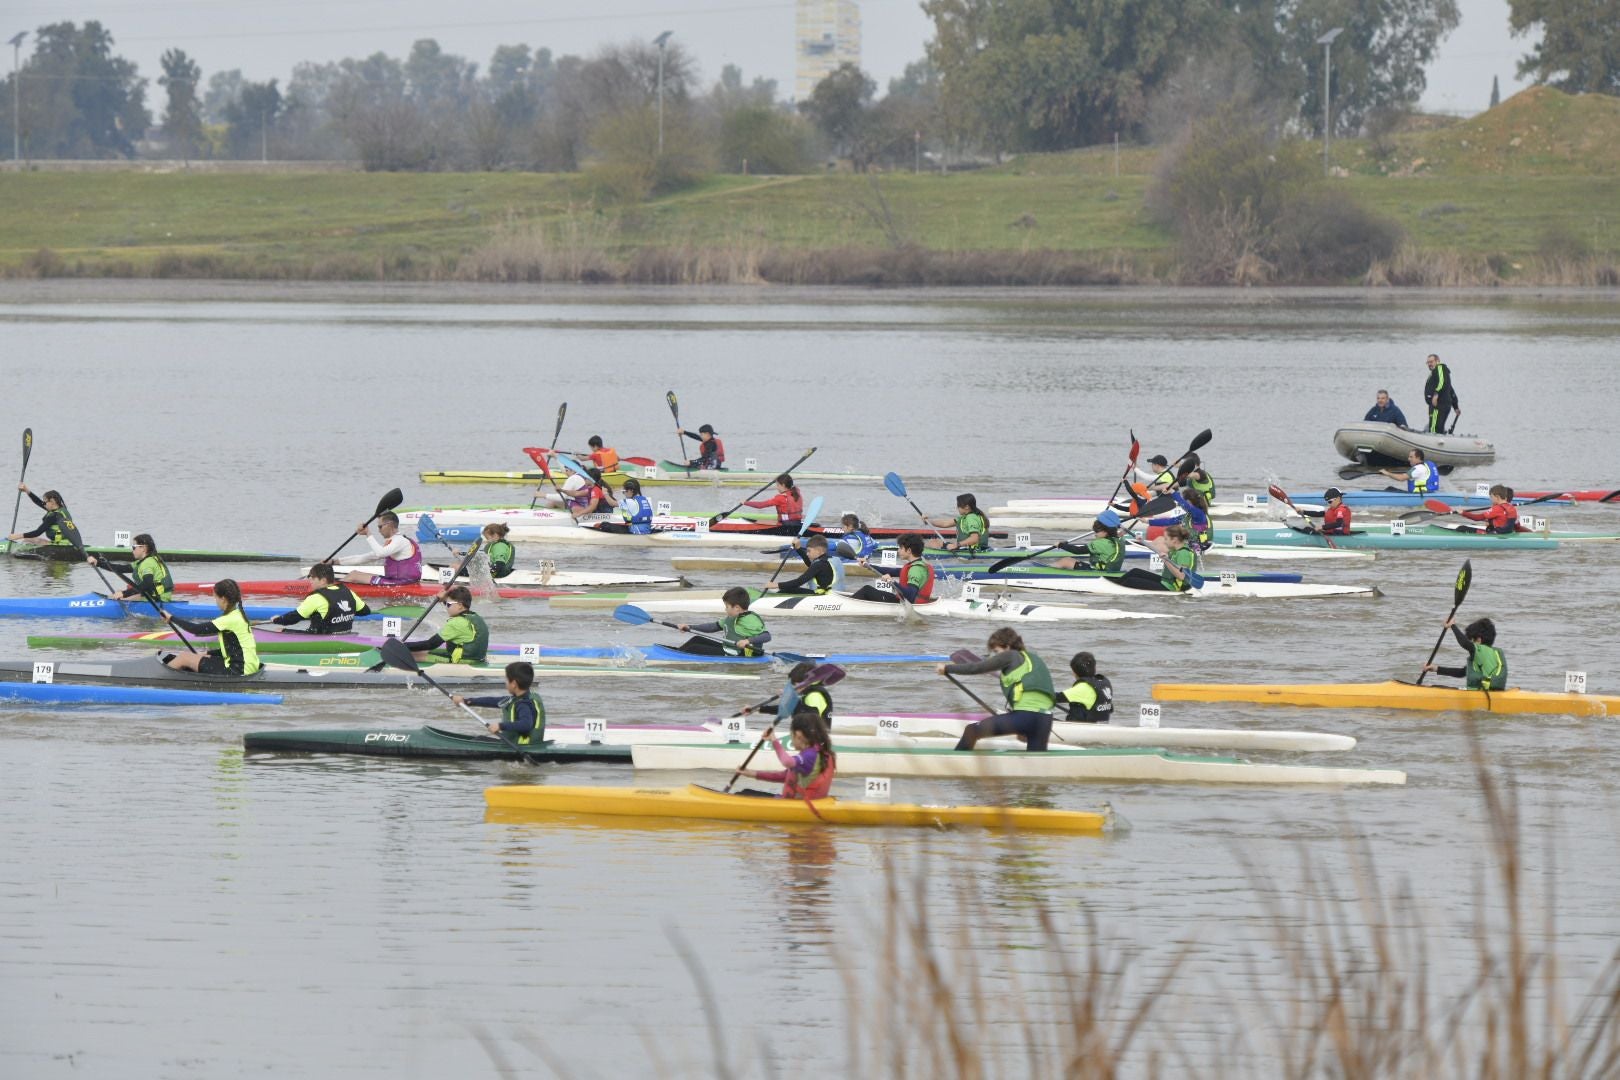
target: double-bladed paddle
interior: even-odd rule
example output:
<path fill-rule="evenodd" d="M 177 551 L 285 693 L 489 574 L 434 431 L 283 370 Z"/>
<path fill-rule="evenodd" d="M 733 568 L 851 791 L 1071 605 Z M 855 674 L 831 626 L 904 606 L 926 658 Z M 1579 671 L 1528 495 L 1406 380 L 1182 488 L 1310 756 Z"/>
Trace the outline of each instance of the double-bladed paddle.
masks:
<path fill-rule="evenodd" d="M 1305 512 L 1295 505 L 1286 493 L 1277 485 L 1268 485 L 1268 493 L 1271 499 L 1286 506 L 1309 525 L 1310 521 Z M 1308 527 L 1305 531 L 1312 532 L 1322 536 L 1328 548 L 1335 550 L 1336 546 L 1331 537 L 1323 531 Z"/>
<path fill-rule="evenodd" d="M 774 477 L 763 485 L 735 506 L 709 519 L 710 526 L 717 524 L 771 486 L 775 481 Z M 818 450 L 816 446 L 811 446 L 797 461 L 777 475 L 789 475 Z"/>
<path fill-rule="evenodd" d="M 1408 512 L 1400 515 L 1400 519 L 1411 525 L 1438 517 L 1462 513 L 1461 507 L 1453 506 L 1437 499 L 1424 500 L 1424 510 Z M 1569 498 L 1568 493 L 1552 492 L 1517 504 L 1520 509 L 1542 503 Z"/>
<path fill-rule="evenodd" d="M 23 493 L 21 488 L 25 482 L 26 472 L 31 454 L 33 439 L 31 428 L 25 428 L 22 438 L 22 462 L 17 491 L 14 502 L 14 510 L 13 519 L 8 534 L 16 531 L 16 525 L 20 511 L 20 501 Z M 8 539 L 8 550 L 10 543 Z"/>
<path fill-rule="evenodd" d="M 682 625 L 658 619 L 644 609 L 632 604 L 621 604 L 612 611 L 613 619 L 633 625 L 656 624 L 681 631 Z M 682 631 L 702 640 L 710 642 L 721 647 L 724 655 L 742 655 L 735 645 L 719 638 L 689 630 Z M 794 663 L 815 659 L 806 655 L 781 651 L 769 652 L 760 649 L 758 655 L 765 657 L 775 657 Z"/>
<path fill-rule="evenodd" d="M 109 567 L 118 578 L 139 592 L 160 616 L 164 615 L 164 610 L 157 598 L 140 583 L 132 580 L 116 569 Z M 81 536 L 76 526 L 70 521 L 65 521 L 62 527 L 64 533 L 75 550 L 89 562 L 90 558 L 83 545 Z M 171 628 L 188 651 L 195 653 L 196 649 L 182 631 L 171 624 Z M 98 561 L 89 563 L 110 593 L 114 592 L 111 584 L 103 573 Z M 122 604 L 126 602 L 115 597 Z"/>
<path fill-rule="evenodd" d="M 1466 560 L 1457 576 L 1454 586 L 1454 604 L 1446 620 L 1447 624 L 1451 623 L 1465 598 L 1471 584 L 1471 560 Z M 1428 664 L 1432 663 L 1445 637 L 1448 627 L 1443 625 L 1434 647 L 1418 676 L 1416 684 L 1421 686 L 1426 676 Z"/>
<path fill-rule="evenodd" d="M 942 545 L 946 542 L 932 522 L 909 496 L 905 483 L 898 473 L 891 471 L 884 476 L 884 486 L 893 495 L 905 499 L 912 508 L 918 515 L 923 524 L 929 528 Z"/>
<path fill-rule="evenodd" d="M 1077 543 L 1094 535 L 1094 530 L 1089 530 L 1083 533 L 1060 542 L 1024 555 L 1003 558 L 990 565 L 986 572 L 991 574 L 998 573 L 1009 567 L 1025 561 L 1037 558 L 1051 551 Z M 1137 513 L 1121 520 L 1121 528 L 1127 522 L 1154 515 L 1177 505 L 1173 495 L 1166 494 L 1157 497 L 1140 506 Z"/>
<path fill-rule="evenodd" d="M 559 496 L 563 494 L 558 486 L 549 463 L 549 458 L 543 459 L 530 449 L 525 449 L 540 468 Z M 549 446 L 549 454 L 555 454 L 557 444 L 566 415 L 567 403 L 563 402 L 560 406 L 558 412 L 552 440 Z M 531 499 L 531 510 L 535 506 L 540 494 L 538 485 Z"/>
<path fill-rule="evenodd" d="M 487 731 L 488 725 L 484 718 L 463 702 L 457 702 L 452 694 L 422 669 L 409 649 L 401 639 L 389 638 L 378 648 L 386 664 L 418 675 L 462 709 Z M 532 765 L 534 761 L 524 749 L 510 739 L 505 732 L 497 729 L 495 733 L 521 761 Z"/>
<path fill-rule="evenodd" d="M 813 685 L 831 686 L 842 680 L 846 674 L 844 668 L 831 664 L 823 664 L 814 668 L 802 682 L 793 685 L 794 692 L 799 693 Z M 729 793 L 737 780 L 748 766 L 770 736 L 780 718 L 772 719 L 748 755 L 729 780 L 723 791 Z M 777 702 L 782 695 L 777 695 L 746 710 L 744 714 L 765 708 Z"/>
<path fill-rule="evenodd" d="M 679 406 L 677 396 L 673 390 L 666 390 L 666 403 L 672 415 L 677 435 L 678 453 L 675 461 L 682 462 L 688 462 L 686 455 L 686 447 L 682 433 L 682 426 L 679 419 Z"/>
<path fill-rule="evenodd" d="M 982 709 L 989 715 L 997 715 L 997 711 L 981 698 L 972 690 L 949 673 L 945 671 L 944 676 L 952 683 L 960 689 Z M 954 664 L 965 664 L 977 662 L 981 659 L 978 655 L 967 649 L 959 649 L 950 654 L 950 662 Z"/>
<path fill-rule="evenodd" d="M 362 530 L 368 527 L 379 517 L 384 513 L 393 510 L 403 503 L 403 494 L 399 488 L 389 490 L 380 498 L 373 513 L 361 526 Z M 318 561 L 325 563 L 331 563 L 354 538 L 359 535 L 359 531 L 352 532 L 344 541 L 325 558 Z"/>

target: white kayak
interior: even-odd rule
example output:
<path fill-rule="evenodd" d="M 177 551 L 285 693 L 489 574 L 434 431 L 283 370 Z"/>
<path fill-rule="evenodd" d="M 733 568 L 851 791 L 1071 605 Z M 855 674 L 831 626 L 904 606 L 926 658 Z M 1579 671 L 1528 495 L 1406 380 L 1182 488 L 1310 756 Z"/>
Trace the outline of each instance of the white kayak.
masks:
<path fill-rule="evenodd" d="M 1066 604 L 1035 604 L 1002 598 L 974 601 L 941 597 L 925 604 L 906 605 L 857 599 L 847 594 L 834 592 L 822 595 L 765 596 L 751 601 L 751 610 L 767 616 L 826 617 L 870 616 L 897 619 L 914 612 L 918 617 L 1018 622 L 1079 622 L 1178 617 L 1164 614 L 1114 610 Z M 548 601 L 553 608 L 611 608 L 629 602 L 651 613 L 725 614 L 719 592 L 697 590 L 688 595 L 652 594 L 622 594 L 555 596 Z"/>
<path fill-rule="evenodd" d="M 1089 528 L 1099 514 L 1108 504 L 1102 499 L 1075 498 L 1071 499 L 1045 499 L 1011 500 L 1005 505 L 990 508 L 987 512 L 994 528 L 1051 528 L 1056 529 Z M 1251 505 L 1246 502 L 1219 501 L 1209 506 L 1209 514 L 1215 518 L 1258 518 L 1271 516 L 1273 512 L 1264 501 Z"/>
<path fill-rule="evenodd" d="M 1056 719 L 1052 729 L 1052 743 L 1070 746 L 1120 746 L 1305 752 L 1345 751 L 1353 748 L 1357 741 L 1354 737 L 1329 733 L 1283 730 L 1213 728 L 1141 727 L 1107 723 L 1077 723 Z M 983 719 L 983 714 L 845 714 L 834 711 L 832 726 L 838 748 L 852 736 L 873 736 L 892 739 L 944 736 L 954 742 L 968 723 Z M 980 746 L 999 745 L 1003 740 L 981 740 Z"/>
<path fill-rule="evenodd" d="M 422 516 L 430 517 L 436 526 L 483 526 L 496 523 L 505 524 L 510 528 L 547 527 L 574 528 L 575 520 L 570 511 L 546 507 L 471 507 L 459 509 L 433 509 L 399 513 L 401 525 L 414 531 Z M 695 521 L 709 519 L 713 514 L 694 512 L 654 515 L 653 525 L 692 528 Z M 760 519 L 738 515 L 723 520 L 757 525 Z M 594 515 L 593 521 L 616 520 L 612 515 Z"/>
<path fill-rule="evenodd" d="M 1376 587 L 1365 586 L 1259 581 L 1223 580 L 1217 575 L 1206 572 L 1203 586 L 1177 593 L 1163 588 L 1141 589 L 1121 585 L 1118 579 L 1109 577 L 1067 577 L 1054 574 L 1029 577 L 998 576 L 973 579 L 986 591 L 1012 589 L 1104 595 L 1116 599 L 1144 597 L 1151 598 L 1229 598 L 1308 599 L 1335 597 L 1373 598 L 1382 595 Z"/>
<path fill-rule="evenodd" d="M 1042 752 L 1011 750 L 979 750 L 959 752 L 946 748 L 847 745 L 841 740 L 835 742 L 838 774 L 964 779 L 1085 779 L 1089 780 L 1338 785 L 1359 784 L 1404 784 L 1407 776 L 1401 771 L 1245 762 L 1236 758 L 1182 755 L 1156 748 L 1055 748 Z M 739 745 L 687 744 L 633 744 L 632 761 L 639 770 L 736 770 L 748 750 Z"/>
<path fill-rule="evenodd" d="M 567 588 L 571 587 L 608 588 L 619 586 L 682 586 L 687 584 L 684 578 L 673 575 L 652 575 L 603 571 L 569 571 L 552 569 L 546 559 L 537 570 L 516 569 L 509 575 L 496 581 L 499 587 Z M 449 584 L 452 567 L 439 567 L 423 564 L 423 584 Z M 334 568 L 340 573 L 357 572 L 378 575 L 383 574 L 383 566 L 377 565 L 347 565 Z M 300 567 L 301 573 L 307 574 L 309 567 Z"/>
<path fill-rule="evenodd" d="M 507 539 L 512 542 L 541 543 L 560 545 L 578 545 L 636 547 L 672 546 L 693 548 L 706 547 L 762 547 L 787 543 L 788 537 L 751 531 L 718 531 L 697 528 L 659 531 L 648 534 L 608 533 L 586 526 L 565 524 L 552 526 L 541 525 L 511 527 Z M 687 519 L 682 523 L 689 526 L 706 525 L 707 519 Z"/>

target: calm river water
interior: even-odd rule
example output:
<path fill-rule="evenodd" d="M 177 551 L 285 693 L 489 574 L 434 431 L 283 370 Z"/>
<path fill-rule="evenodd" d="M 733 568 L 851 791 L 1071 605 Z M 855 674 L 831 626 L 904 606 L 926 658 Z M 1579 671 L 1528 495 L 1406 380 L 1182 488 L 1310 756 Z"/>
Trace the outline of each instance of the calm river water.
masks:
<path fill-rule="evenodd" d="M 1302 990 L 1277 932 L 1376 969 L 1365 928 L 1396 927 L 1421 942 L 1441 1002 L 1474 973 L 1475 928 L 1502 915 L 1469 742 L 1459 715 L 1167 704 L 1164 723 L 1325 730 L 1357 735 L 1357 749 L 1310 762 L 1407 769 L 1406 787 L 1310 790 L 1239 786 L 895 782 L 896 799 L 1118 807 L 1135 827 L 1110 837 L 1019 840 L 977 834 L 724 827 L 656 829 L 485 821 L 484 787 L 515 782 L 631 784 L 611 766 L 553 768 L 242 758 L 248 729 L 463 722 L 437 693 L 291 695 L 279 709 L 0 711 L 0 1075 L 22 1077 L 631 1075 L 717 1072 L 711 1022 L 741 1075 L 884 1071 L 869 1040 L 851 1049 L 850 1028 L 878 1026 L 922 979 L 917 965 L 883 978 L 888 872 L 949 970 L 973 969 L 990 1021 L 968 1025 L 1006 1054 L 998 1075 L 1035 1072 L 1017 1016 L 1055 1011 L 1054 949 L 1079 966 L 1094 944 L 1125 1012 L 1187 950 L 1137 1044 L 1235 1075 L 1271 1072 Z M 1172 458 L 1201 427 L 1216 433 L 1204 456 L 1227 492 L 1334 482 L 1333 428 L 1362 414 L 1380 386 L 1416 418 L 1428 351 L 1453 363 L 1467 428 L 1497 442 L 1499 465 L 1457 478 L 1524 486 L 1620 487 L 1611 404 L 1620 390 L 1620 304 L 1614 294 L 682 292 L 13 283 L 0 290 L 0 478 L 15 475 L 17 432 L 34 428 L 30 485 L 63 489 L 88 540 L 108 544 L 115 530 L 152 531 L 163 545 L 325 553 L 395 484 L 409 504 L 528 498 L 521 490 L 419 485 L 420 470 L 527 468 L 520 447 L 547 442 L 560 401 L 569 403 L 565 445 L 599 432 L 627 453 L 674 454 L 664 389 L 679 391 L 685 423 L 718 427 L 733 458 L 783 466 L 814 444 L 811 468 L 903 474 L 919 502 L 944 511 L 960 489 L 993 506 L 1015 496 L 1105 493 L 1121 468 L 1130 430 Z M 1415 675 L 1446 613 L 1459 556 L 1431 551 L 1338 568 L 1303 563 L 1307 576 L 1376 584 L 1385 595 L 1370 601 L 1208 602 L 1181 620 L 1027 632 L 1055 668 L 1088 647 L 1112 676 L 1128 724 L 1153 680 L 1362 680 Z M 1484 749 L 1518 797 L 1532 910 L 1554 892 L 1560 992 L 1579 1007 L 1617 939 L 1616 742 L 1612 719 L 1502 718 L 1480 724 Z M 1493 615 L 1517 685 L 1561 690 L 1566 669 L 1586 670 L 1593 690 L 1620 691 L 1611 546 L 1583 545 L 1552 554 L 1479 555 L 1464 616 Z M 602 714 L 617 724 L 707 718 L 768 695 L 771 682 L 555 679 L 542 686 L 554 722 Z M 781 646 L 940 651 L 981 646 L 989 626 L 777 620 Z M 510 601 L 491 615 L 496 637 L 568 645 L 667 641 L 659 630 Z M 947 682 L 921 669 L 857 670 L 837 693 L 841 710 L 953 711 L 969 704 Z M 92 574 L 0 561 L 0 596 L 88 591 Z M 828 506 L 901 522 L 910 511 L 878 485 L 805 485 Z M 563 568 L 667 569 L 666 553 L 557 549 Z M 112 626 L 0 621 L 0 656 L 23 657 L 27 634 Z M 1554 527 L 1620 530 L 1620 508 L 1551 511 Z M 672 495 L 678 505 L 718 509 L 741 490 Z M 1369 886 L 1390 899 L 1380 916 L 1353 900 Z M 220 575 L 291 576 L 287 567 L 233 567 Z"/>

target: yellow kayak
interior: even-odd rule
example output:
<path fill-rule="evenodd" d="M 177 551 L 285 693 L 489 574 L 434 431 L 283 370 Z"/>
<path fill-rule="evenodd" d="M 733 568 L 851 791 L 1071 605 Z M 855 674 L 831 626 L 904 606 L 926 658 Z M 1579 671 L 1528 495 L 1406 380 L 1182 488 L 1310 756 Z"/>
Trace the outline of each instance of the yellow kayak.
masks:
<path fill-rule="evenodd" d="M 843 801 L 832 797 L 815 801 L 813 810 L 805 801 L 727 794 L 695 784 L 674 788 L 511 785 L 485 789 L 486 803 L 493 810 L 515 810 L 551 813 L 776 823 L 935 827 L 948 825 L 1068 833 L 1101 833 L 1111 822 L 1113 813 L 984 806 L 933 806 Z"/>
<path fill-rule="evenodd" d="M 1574 693 L 1547 693 L 1513 689 L 1489 692 L 1444 686 L 1418 685 L 1392 680 L 1370 683 L 1316 684 L 1269 684 L 1159 683 L 1152 686 L 1153 699 L 1165 701 L 1233 702 L 1320 707 L 1404 709 L 1426 711 L 1484 711 L 1513 714 L 1620 715 L 1620 697 Z"/>

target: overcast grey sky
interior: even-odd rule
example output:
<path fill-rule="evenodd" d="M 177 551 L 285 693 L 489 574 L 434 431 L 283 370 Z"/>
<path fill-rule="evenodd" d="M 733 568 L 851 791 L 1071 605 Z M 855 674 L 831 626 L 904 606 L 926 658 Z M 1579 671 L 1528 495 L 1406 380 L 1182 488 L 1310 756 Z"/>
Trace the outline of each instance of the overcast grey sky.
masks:
<path fill-rule="evenodd" d="M 486 65 L 495 45 L 519 43 L 549 47 L 554 54 L 589 54 L 601 44 L 671 30 L 699 60 L 705 81 L 712 81 L 727 62 L 737 64 L 748 78 L 760 75 L 776 79 L 784 94 L 792 91 L 794 2 L 785 0 L 460 0 L 453 4 L 428 0 L 10 0 L 0 8 L 0 40 L 49 22 L 100 19 L 115 36 L 119 52 L 135 60 L 146 77 L 156 79 L 159 55 L 168 47 L 182 47 L 202 65 L 205 78 L 217 70 L 240 68 L 249 79 L 287 78 L 295 62 L 334 60 L 381 51 L 401 57 L 419 37 L 435 37 L 444 49 Z M 1458 0 L 1464 17 L 1431 69 L 1425 108 L 1470 114 L 1487 106 L 1492 74 L 1501 77 L 1504 98 L 1521 87 L 1513 72 L 1526 43 L 1509 37 L 1507 0 Z M 862 0 L 864 66 L 883 85 L 921 54 L 931 28 L 915 0 Z"/>

